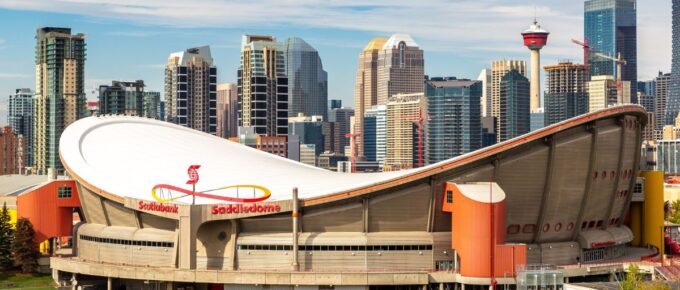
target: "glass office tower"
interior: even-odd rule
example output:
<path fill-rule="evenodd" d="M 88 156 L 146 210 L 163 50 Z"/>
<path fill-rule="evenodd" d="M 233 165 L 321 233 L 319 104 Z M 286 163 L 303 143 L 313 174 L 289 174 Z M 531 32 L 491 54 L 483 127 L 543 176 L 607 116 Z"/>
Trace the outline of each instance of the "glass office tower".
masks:
<path fill-rule="evenodd" d="M 452 158 L 481 148 L 482 144 L 481 134 L 480 103 L 483 89 L 481 81 L 463 80 L 458 80 L 454 78 L 432 78 L 425 82 L 425 93 L 427 100 L 427 142 L 426 147 L 428 164 L 431 164 Z"/>
<path fill-rule="evenodd" d="M 298 113 L 304 113 L 305 116 L 323 116 L 323 120 L 327 120 L 328 87 L 327 84 L 327 72 L 323 70 L 323 66 L 318 51 L 302 39 L 293 37 L 295 38 L 289 38 L 285 41 L 286 59 L 286 74 L 288 77 L 288 91 L 289 105 L 288 116 L 293 117 L 298 116 Z"/>
<path fill-rule="evenodd" d="M 637 43 L 636 0 L 585 0 L 584 34 L 590 44 L 597 51 L 616 58 L 620 52 L 623 60 L 628 63 L 622 67 L 622 81 L 630 81 L 631 93 L 631 102 L 636 103 L 637 73 Z M 609 75 L 616 76 L 616 65 L 614 61 L 601 58 L 592 53 L 589 57 L 591 76 Z"/>
<path fill-rule="evenodd" d="M 680 112 L 680 0 L 673 0 L 672 3 L 673 7 L 672 18 L 672 63 L 671 80 L 666 107 L 666 111 L 665 120 L 666 124 L 670 125 L 674 124 L 674 120 Z"/>

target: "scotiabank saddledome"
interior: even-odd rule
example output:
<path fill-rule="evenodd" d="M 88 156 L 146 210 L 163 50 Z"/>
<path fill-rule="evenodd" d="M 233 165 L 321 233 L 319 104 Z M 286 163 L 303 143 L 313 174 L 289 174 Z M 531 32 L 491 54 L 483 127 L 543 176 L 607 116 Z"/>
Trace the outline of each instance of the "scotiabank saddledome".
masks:
<path fill-rule="evenodd" d="M 52 268 L 65 272 L 132 280 L 153 280 L 168 283 L 241 287 L 259 285 L 332 285 L 337 288 L 372 285 L 424 285 L 434 281 L 489 284 L 493 276 L 501 283 L 513 284 L 516 268 L 525 264 L 573 264 L 591 259 L 616 259 L 633 237 L 630 230 L 622 224 L 629 207 L 640 155 L 641 129 L 647 122 L 643 108 L 636 106 L 619 106 L 571 119 L 494 146 L 419 169 L 384 173 L 350 174 L 332 172 L 298 163 L 203 133 L 164 122 L 132 117 L 90 117 L 68 126 L 61 139 L 60 154 L 68 173 L 76 179 L 85 221 L 74 229 L 74 258 L 53 258 Z M 588 255 L 597 250 L 605 255 Z"/>

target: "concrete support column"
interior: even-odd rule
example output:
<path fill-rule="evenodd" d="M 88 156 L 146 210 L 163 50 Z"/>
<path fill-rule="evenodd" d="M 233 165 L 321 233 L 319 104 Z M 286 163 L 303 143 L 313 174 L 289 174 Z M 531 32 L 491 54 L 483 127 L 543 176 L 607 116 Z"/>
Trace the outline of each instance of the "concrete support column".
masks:
<path fill-rule="evenodd" d="M 77 275 L 76 273 L 72 273 L 71 283 L 72 289 L 73 290 L 77 290 L 77 283 L 78 285 L 77 279 Z"/>
<path fill-rule="evenodd" d="M 444 290 L 444 285 L 445 284 L 441 283 L 439 285 L 439 290 Z"/>
<path fill-rule="evenodd" d="M 292 216 L 292 249 L 293 251 L 291 268 L 294 272 L 299 270 L 298 254 L 299 220 L 299 210 L 298 189 L 294 187 L 293 191 L 293 195 L 292 199 L 293 203 Z"/>
<path fill-rule="evenodd" d="M 179 212 L 180 217 L 179 222 L 179 255 L 178 260 L 180 269 L 196 269 L 196 237 L 198 228 L 200 224 L 201 208 L 200 206 L 190 205 L 181 205 Z"/>
<path fill-rule="evenodd" d="M 424 290 L 428 290 L 428 285 L 422 285 L 421 289 Z"/>
<path fill-rule="evenodd" d="M 112 290 L 112 279 L 111 277 L 107 277 L 107 290 Z"/>

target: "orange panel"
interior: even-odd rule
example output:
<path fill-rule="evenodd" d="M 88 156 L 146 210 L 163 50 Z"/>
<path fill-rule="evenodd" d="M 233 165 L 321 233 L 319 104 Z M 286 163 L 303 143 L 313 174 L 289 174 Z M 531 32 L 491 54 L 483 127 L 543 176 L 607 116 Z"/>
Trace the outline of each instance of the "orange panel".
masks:
<path fill-rule="evenodd" d="M 75 181 L 71 180 L 58 180 L 43 185 L 29 192 L 24 193 L 17 198 L 17 215 L 21 218 L 28 218 L 33 225 L 36 235 L 36 242 L 39 243 L 49 238 L 55 237 L 72 236 L 73 213 L 72 212 L 73 208 L 80 207 L 79 197 Z M 72 194 L 70 198 L 58 198 L 58 187 L 70 187 Z"/>

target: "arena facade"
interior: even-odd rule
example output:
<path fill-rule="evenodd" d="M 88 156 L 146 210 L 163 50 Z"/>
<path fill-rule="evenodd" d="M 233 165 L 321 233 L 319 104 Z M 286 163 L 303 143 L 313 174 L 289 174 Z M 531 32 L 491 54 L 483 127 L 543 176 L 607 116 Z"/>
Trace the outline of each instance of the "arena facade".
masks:
<path fill-rule="evenodd" d="M 480 286 L 494 284 L 516 284 L 517 269 L 532 264 L 564 265 L 609 260 L 625 255 L 634 234 L 624 223 L 638 171 L 642 127 L 647 123 L 643 108 L 631 105 L 615 107 L 574 118 L 488 148 L 422 168 L 397 172 L 356 174 L 337 173 L 311 167 L 203 133 L 164 122 L 134 117 L 91 117 L 77 121 L 63 132 L 59 154 L 69 175 L 75 179 L 85 221 L 75 226 L 73 256 L 52 257 L 51 263 L 55 279 L 81 285 L 104 283 L 110 288 L 197 289 L 270 289 L 311 288 L 364 289 L 385 286 L 402 288 Z"/>

